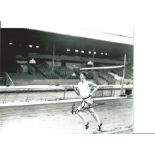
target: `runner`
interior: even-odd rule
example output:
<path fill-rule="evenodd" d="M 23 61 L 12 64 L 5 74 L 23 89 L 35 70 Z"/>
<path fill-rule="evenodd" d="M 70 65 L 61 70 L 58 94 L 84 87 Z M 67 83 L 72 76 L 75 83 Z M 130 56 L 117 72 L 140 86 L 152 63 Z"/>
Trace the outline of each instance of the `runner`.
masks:
<path fill-rule="evenodd" d="M 87 76 L 88 75 L 84 72 L 81 72 L 80 75 L 80 82 L 79 82 L 77 87 L 75 86 L 73 86 L 74 89 L 77 95 L 79 95 L 83 100 L 81 104 L 78 108 L 75 108 L 75 107 L 74 103 L 72 109 L 72 114 L 74 113 L 79 115 L 80 118 L 84 121 L 85 125 L 85 129 L 88 129 L 89 127 L 89 123 L 86 119 L 83 113 L 83 111 L 87 109 L 96 121 L 98 125 L 98 130 L 101 131 L 101 129 L 102 123 L 101 123 L 99 118 L 95 111 L 94 110 L 93 106 L 91 105 L 93 104 L 92 97 L 95 92 L 99 87 L 100 86 L 98 86 L 92 82 L 86 80 Z"/>

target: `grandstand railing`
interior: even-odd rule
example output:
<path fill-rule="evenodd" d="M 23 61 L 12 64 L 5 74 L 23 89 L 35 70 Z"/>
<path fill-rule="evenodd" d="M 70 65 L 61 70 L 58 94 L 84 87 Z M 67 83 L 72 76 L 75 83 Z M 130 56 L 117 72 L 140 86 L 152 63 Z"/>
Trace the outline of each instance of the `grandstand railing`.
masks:
<path fill-rule="evenodd" d="M 0 85 L 5 86 L 3 85 L 8 86 L 13 86 L 14 84 L 13 80 L 12 80 L 7 72 L 1 72 L 0 75 Z"/>

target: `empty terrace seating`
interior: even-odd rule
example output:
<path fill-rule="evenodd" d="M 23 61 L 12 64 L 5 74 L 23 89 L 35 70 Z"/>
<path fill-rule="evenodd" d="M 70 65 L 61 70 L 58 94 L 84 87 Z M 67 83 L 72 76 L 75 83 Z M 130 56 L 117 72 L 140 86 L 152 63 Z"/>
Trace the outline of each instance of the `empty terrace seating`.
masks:
<path fill-rule="evenodd" d="M 52 72 L 51 68 L 49 68 L 47 64 L 43 63 L 41 64 L 37 64 L 35 65 L 40 73 L 45 77 L 49 79 L 59 79 L 59 76 L 54 72 Z"/>
<path fill-rule="evenodd" d="M 107 73 L 109 72 L 103 71 L 99 71 L 98 74 L 100 78 L 102 78 L 107 81 L 108 84 L 115 84 L 115 80 L 113 76 L 109 74 Z"/>
<path fill-rule="evenodd" d="M 55 72 L 61 76 L 62 78 L 67 79 L 77 79 L 78 77 L 76 73 L 74 75 L 74 71 L 73 71 L 66 67 L 55 67 Z"/>
<path fill-rule="evenodd" d="M 125 71 L 125 79 L 133 79 L 133 68 L 130 64 L 129 66 L 126 66 Z M 116 70 L 112 70 L 109 72 L 113 72 L 113 73 L 118 75 L 122 77 L 123 75 L 123 69 L 114 69 Z"/>
<path fill-rule="evenodd" d="M 89 79 L 93 79 L 94 78 L 93 73 L 89 72 L 87 72 L 88 78 Z"/>
<path fill-rule="evenodd" d="M 30 80 L 41 79 L 45 79 L 43 76 L 37 73 L 35 74 L 29 74 L 26 72 L 23 72 L 19 73 L 9 73 L 10 77 L 14 80 L 16 81 L 17 80 Z"/>

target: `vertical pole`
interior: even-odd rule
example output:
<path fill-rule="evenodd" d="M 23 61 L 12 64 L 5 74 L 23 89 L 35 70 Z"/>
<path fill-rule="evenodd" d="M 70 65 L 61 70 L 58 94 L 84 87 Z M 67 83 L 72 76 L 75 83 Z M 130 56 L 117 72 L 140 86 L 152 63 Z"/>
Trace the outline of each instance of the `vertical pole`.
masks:
<path fill-rule="evenodd" d="M 124 63 L 123 74 L 121 82 L 121 95 L 123 95 L 123 91 L 124 83 L 125 72 L 126 62 L 126 53 L 124 56 Z"/>
<path fill-rule="evenodd" d="M 93 68 L 94 66 L 94 55 L 95 47 L 93 50 Z"/>
<path fill-rule="evenodd" d="M 52 73 L 54 70 L 55 61 L 54 63 L 55 56 L 55 40 L 53 43 L 53 49 L 52 62 Z"/>
<path fill-rule="evenodd" d="M 0 23 L 0 73 L 1 71 L 2 67 L 1 69 L 2 63 L 2 59 L 1 55 L 2 57 L 1 52 L 2 52 L 1 49 L 2 51 L 1 47 L 2 49 L 1 45 L 1 41 L 2 43 L 1 38 L 1 20 Z"/>
<path fill-rule="evenodd" d="M 98 80 L 98 76 L 97 72 L 93 72 L 93 70 L 91 70 L 93 74 L 93 78 L 96 83 L 99 84 Z M 93 68 L 94 66 L 94 58 L 95 54 L 94 56 L 95 49 L 94 47 L 93 52 Z"/>

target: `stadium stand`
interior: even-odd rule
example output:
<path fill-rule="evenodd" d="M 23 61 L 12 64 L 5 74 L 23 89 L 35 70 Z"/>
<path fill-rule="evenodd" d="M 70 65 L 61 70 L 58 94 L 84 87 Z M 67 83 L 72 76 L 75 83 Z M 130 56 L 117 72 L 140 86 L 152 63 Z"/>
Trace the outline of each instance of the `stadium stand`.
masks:
<path fill-rule="evenodd" d="M 79 79 L 80 71 L 81 73 L 80 68 L 70 68 L 63 66 L 56 66 L 55 65 L 53 73 L 51 67 L 49 67 L 49 65 L 43 62 L 40 62 L 36 64 L 27 64 L 28 66 L 28 72 L 24 72 L 10 73 L 10 76 L 16 85 L 31 84 L 38 84 L 42 83 L 47 84 L 54 84 L 58 85 L 63 83 L 67 84 L 69 79 L 73 79 L 74 80 L 70 83 L 72 84 L 76 84 L 75 83 L 74 79 L 77 80 Z M 90 80 L 94 80 L 96 84 L 103 84 L 108 85 L 121 84 L 121 82 L 123 71 L 122 69 L 116 69 L 114 70 L 110 70 L 90 71 L 86 71 L 88 76 L 89 81 Z M 133 77 L 133 69 L 132 65 L 127 65 L 126 68 L 125 78 L 124 82 L 127 83 L 129 82 L 132 83 Z M 6 85 L 6 82 L 4 76 L 1 75 L 0 78 L 0 85 Z M 116 79 L 116 75 L 120 76 L 119 77 L 119 79 Z M 48 79 L 52 80 L 53 78 L 53 81 L 49 81 Z M 58 79 L 62 79 L 62 81 L 60 80 Z M 26 83 L 24 82 L 27 81 Z"/>
<path fill-rule="evenodd" d="M 127 65 L 125 69 L 125 79 L 133 79 L 133 66 L 131 65 Z M 111 72 L 118 75 L 122 77 L 123 73 L 123 70 L 121 69 L 116 69 L 118 70 L 114 69 L 116 70 L 111 70 Z"/>
<path fill-rule="evenodd" d="M 98 74 L 100 78 L 104 79 L 107 83 L 107 84 L 111 85 L 109 84 L 115 84 L 115 80 L 113 76 L 107 73 L 109 72 L 105 71 L 98 71 Z"/>
<path fill-rule="evenodd" d="M 38 80 L 42 80 L 43 84 L 46 83 L 46 79 L 50 84 L 50 80 L 56 81 L 60 79 L 64 84 L 66 80 L 79 80 L 79 68 L 86 67 L 94 67 L 114 65 L 122 65 L 123 63 L 124 54 L 126 54 L 126 68 L 125 79 L 133 79 L 133 44 L 121 44 L 118 42 L 113 42 L 102 40 L 96 40 L 93 36 L 90 38 L 80 37 L 60 34 L 56 33 L 40 31 L 36 30 L 12 28 L 11 29 L 3 28 L 2 31 L 2 54 L 3 58 L 2 64 L 1 71 L 9 73 L 13 81 L 25 83 L 25 80 L 28 80 L 27 84 L 34 83 L 39 83 Z M 116 80 L 120 81 L 123 73 L 123 69 L 115 69 L 113 70 L 108 70 L 108 72 L 101 70 L 96 74 L 91 69 L 88 73 L 88 79 L 96 81 L 100 84 L 106 83 L 107 84 L 116 84 Z M 4 85 L 6 82 L 4 77 L 0 75 L 0 85 Z M 117 74 L 120 78 L 116 78 Z M 107 72 L 114 73 L 110 74 Z M 52 69 L 52 65 L 54 65 Z"/>
<path fill-rule="evenodd" d="M 56 68 L 55 66 L 55 72 L 63 78 L 66 79 L 77 79 L 78 77 L 76 73 L 72 70 L 68 69 L 70 68 L 57 66 Z"/>
<path fill-rule="evenodd" d="M 47 64 L 43 63 L 41 64 L 35 64 L 37 65 L 33 64 L 33 66 L 39 73 L 40 71 L 40 75 L 41 73 L 45 78 L 50 79 L 58 79 L 61 77 L 54 72 L 52 72 L 51 68 L 49 68 Z"/>

